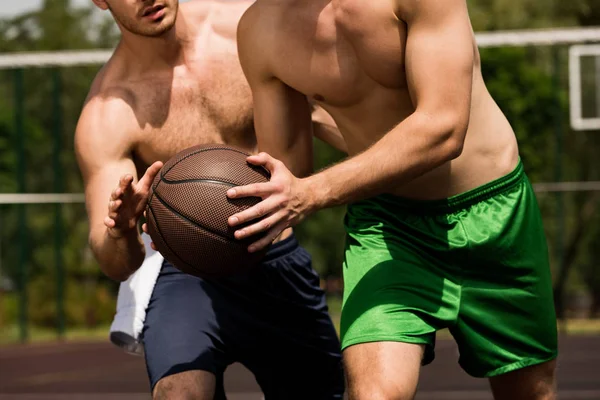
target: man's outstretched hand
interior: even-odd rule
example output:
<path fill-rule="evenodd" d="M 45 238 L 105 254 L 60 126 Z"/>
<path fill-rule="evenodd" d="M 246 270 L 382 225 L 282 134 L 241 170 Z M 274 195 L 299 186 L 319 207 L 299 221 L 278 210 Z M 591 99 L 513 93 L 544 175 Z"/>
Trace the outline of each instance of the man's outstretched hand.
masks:
<path fill-rule="evenodd" d="M 145 209 L 151 185 L 155 177 L 163 166 L 162 162 L 159 161 L 152 164 L 137 183 L 133 182 L 133 176 L 129 175 L 125 175 L 120 178 L 118 185 L 111 194 L 108 205 L 108 215 L 104 218 L 104 223 L 107 228 L 110 235 L 115 238 L 121 237 L 128 231 L 135 229 L 139 220 Z"/>

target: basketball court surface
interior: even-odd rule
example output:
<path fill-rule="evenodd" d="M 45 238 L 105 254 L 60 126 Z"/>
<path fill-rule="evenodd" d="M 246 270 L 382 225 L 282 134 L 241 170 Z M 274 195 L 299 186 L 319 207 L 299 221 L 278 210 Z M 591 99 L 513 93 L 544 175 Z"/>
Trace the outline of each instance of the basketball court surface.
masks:
<path fill-rule="evenodd" d="M 15 346 L 0 348 L 0 400 L 73 400 L 77 399 L 94 400 L 138 400 L 150 398 L 143 358 L 128 355 L 107 342 L 74 343 Z M 557 373 L 561 400 L 600 400 L 600 336 L 571 336 L 561 338 L 559 362 Z M 436 361 L 422 370 L 417 400 L 483 400 L 492 399 L 486 380 L 471 378 L 462 371 L 456 363 L 458 354 L 453 340 L 439 339 L 436 348 Z M 234 364 L 227 370 L 225 381 L 229 400 L 259 400 L 263 398 L 253 377 L 242 365 Z"/>

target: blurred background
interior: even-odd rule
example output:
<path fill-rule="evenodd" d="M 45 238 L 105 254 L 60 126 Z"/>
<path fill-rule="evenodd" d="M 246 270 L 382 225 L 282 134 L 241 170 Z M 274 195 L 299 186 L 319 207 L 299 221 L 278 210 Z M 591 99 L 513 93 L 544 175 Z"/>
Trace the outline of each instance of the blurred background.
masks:
<path fill-rule="evenodd" d="M 115 312 L 118 284 L 103 277 L 87 245 L 87 220 L 82 198 L 82 182 L 73 151 L 73 132 L 90 83 L 119 36 L 110 16 L 94 9 L 91 0 L 22 0 L 0 2 L 0 21 L 0 346 L 61 340 L 107 340 L 108 329 Z M 562 334 L 596 336 L 600 334 L 600 54 L 600 0 L 468 0 L 472 22 L 481 44 L 482 70 L 490 91 L 509 119 L 517 135 L 526 171 L 535 187 L 542 211 L 551 258 L 556 306 Z M 319 212 L 297 229 L 301 242 L 309 249 L 329 295 L 332 314 L 338 319 L 342 286 L 341 275 L 344 207 Z M 317 142 L 316 165 L 317 169 L 340 159 L 341 154 Z M 60 51 L 89 50 L 94 57 L 73 57 Z M 24 59 L 16 54 L 23 52 L 53 52 Z M 521 30 L 539 30 L 533 35 Z"/>

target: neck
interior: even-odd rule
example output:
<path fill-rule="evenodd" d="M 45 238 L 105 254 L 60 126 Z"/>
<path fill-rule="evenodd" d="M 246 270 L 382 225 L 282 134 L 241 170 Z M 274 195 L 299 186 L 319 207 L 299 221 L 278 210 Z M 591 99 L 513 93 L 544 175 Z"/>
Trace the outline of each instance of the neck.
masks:
<path fill-rule="evenodd" d="M 178 14 L 175 25 L 169 30 L 157 37 L 151 37 L 135 34 L 125 30 L 121 26 L 122 34 L 121 40 L 119 45 L 125 53 L 130 55 L 129 60 L 135 60 L 132 64 L 146 67 L 151 66 L 155 67 L 166 66 L 171 67 L 180 63 L 184 60 L 186 51 L 192 47 L 192 36 L 189 27 L 181 13 Z"/>

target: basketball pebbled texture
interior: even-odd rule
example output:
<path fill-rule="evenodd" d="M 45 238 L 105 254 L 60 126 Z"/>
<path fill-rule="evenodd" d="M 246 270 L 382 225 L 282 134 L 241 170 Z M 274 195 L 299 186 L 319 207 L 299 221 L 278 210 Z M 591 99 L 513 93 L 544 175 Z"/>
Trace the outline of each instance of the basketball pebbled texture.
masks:
<path fill-rule="evenodd" d="M 206 277 L 215 277 L 224 276 L 247 270 L 257 264 L 266 252 L 249 253 L 246 248 L 261 237 L 257 235 L 240 240 L 234 238 L 235 229 L 228 226 L 227 221 L 231 215 L 247 209 L 261 201 L 260 198 L 229 199 L 225 194 L 231 187 L 270 181 L 269 173 L 266 169 L 248 164 L 246 160 L 249 154 L 230 146 L 217 144 L 195 146 L 178 153 L 166 162 L 152 183 L 146 211 L 148 232 L 158 251 L 177 268 L 191 275 Z"/>

